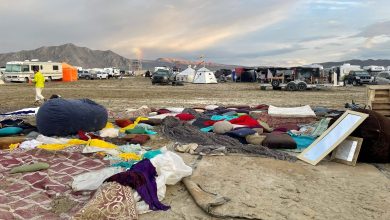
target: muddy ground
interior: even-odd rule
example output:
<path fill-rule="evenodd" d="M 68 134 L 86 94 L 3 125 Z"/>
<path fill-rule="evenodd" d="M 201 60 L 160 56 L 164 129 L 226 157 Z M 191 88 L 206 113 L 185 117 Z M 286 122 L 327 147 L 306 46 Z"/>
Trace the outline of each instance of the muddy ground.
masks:
<path fill-rule="evenodd" d="M 277 161 L 272 159 L 232 155 L 219 157 L 203 157 L 191 179 L 209 192 L 228 197 L 229 202 L 212 210 L 215 216 L 207 214 L 198 207 L 182 183 L 167 187 L 167 192 L 163 203 L 172 206 L 168 212 L 154 212 L 141 215 L 139 219 L 221 219 L 216 216 L 225 216 L 227 220 L 239 217 L 243 219 L 390 219 L 390 204 L 389 197 L 390 187 L 389 172 L 390 168 L 388 164 L 379 165 L 383 173 L 370 164 L 359 164 L 356 168 L 330 162 L 323 162 L 314 167 L 299 161 L 295 162 Z M 53 94 L 59 94 L 66 98 L 90 98 L 114 111 L 122 111 L 127 108 L 135 108 L 145 105 L 152 107 L 190 107 L 211 104 L 270 104 L 278 106 L 297 106 L 302 105 L 321 106 L 342 109 L 345 103 L 353 101 L 364 104 L 366 100 L 365 87 L 342 87 L 302 92 L 293 92 L 266 90 L 260 90 L 259 85 L 255 83 L 228 83 L 212 85 L 201 85 L 187 84 L 183 86 L 152 86 L 150 80 L 143 78 L 129 78 L 121 80 L 105 80 L 83 81 L 69 83 L 49 82 L 43 93 L 46 98 Z M 30 107 L 34 101 L 33 85 L 23 84 L 0 85 L 0 112 Z M 188 164 L 192 164 L 198 157 L 187 154 L 180 154 Z"/>

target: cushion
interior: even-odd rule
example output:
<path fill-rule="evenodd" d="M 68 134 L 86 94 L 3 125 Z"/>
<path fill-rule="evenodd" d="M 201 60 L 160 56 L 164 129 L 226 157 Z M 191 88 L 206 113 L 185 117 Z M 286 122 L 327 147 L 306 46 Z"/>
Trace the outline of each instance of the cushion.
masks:
<path fill-rule="evenodd" d="M 259 123 L 254 119 L 248 115 L 245 115 L 241 116 L 235 119 L 230 120 L 230 121 L 232 124 L 245 125 L 249 127 L 259 127 Z"/>
<path fill-rule="evenodd" d="M 195 116 L 191 114 L 187 113 L 182 113 L 178 114 L 174 117 L 176 117 L 183 121 L 189 121 L 195 119 Z"/>
<path fill-rule="evenodd" d="M 266 137 L 265 135 L 260 135 L 256 133 L 255 134 L 246 136 L 245 138 L 246 140 L 249 144 L 258 145 L 262 145 L 262 144 Z"/>
<path fill-rule="evenodd" d="M 137 135 L 131 139 L 130 138 L 129 143 L 134 144 L 138 144 L 142 145 L 146 143 L 150 138 L 150 136 L 148 135 L 138 134 L 140 135 Z"/>
<path fill-rule="evenodd" d="M 123 128 L 129 125 L 133 124 L 133 121 L 132 121 L 128 119 L 118 119 L 116 120 L 115 121 L 116 125 L 117 125 L 122 128 Z"/>
<path fill-rule="evenodd" d="M 390 163 L 390 119 L 377 112 L 370 110 L 357 110 L 363 113 L 369 114 L 369 117 L 363 121 L 361 125 L 352 133 L 352 136 L 364 138 L 358 158 L 358 161 L 364 162 L 381 163 Z"/>
<path fill-rule="evenodd" d="M 78 100 L 66 99 L 51 99 L 44 103 L 40 108 L 36 116 L 36 122 L 38 130 L 40 133 L 46 136 L 66 136 L 76 134 L 79 130 L 88 131 L 97 131 L 102 129 L 107 125 L 108 114 L 106 109 L 102 106 L 88 99 L 82 99 Z"/>
<path fill-rule="evenodd" d="M 0 131 L 0 137 L 15 135 L 20 133 L 24 130 L 22 128 L 16 127 L 4 127 L 6 128 L 1 128 Z"/>
<path fill-rule="evenodd" d="M 297 148 L 297 144 L 296 143 L 288 134 L 282 133 L 281 134 L 277 133 L 269 133 L 271 134 L 266 134 L 265 133 L 266 137 L 262 144 L 267 147 L 273 149 L 295 149 Z"/>
<path fill-rule="evenodd" d="M 213 128 L 213 132 L 219 134 L 223 134 L 232 130 L 233 130 L 233 126 L 230 122 L 226 121 L 220 121 L 215 123 L 214 122 Z"/>
<path fill-rule="evenodd" d="M 108 220 L 127 219 L 127 220 L 138 219 L 138 215 L 136 209 L 136 204 L 134 199 L 133 194 L 132 188 L 128 186 L 124 186 L 118 183 L 114 182 L 110 182 L 102 184 L 93 197 L 73 218 L 74 220 L 104 219 Z"/>
<path fill-rule="evenodd" d="M 230 137 L 230 135 L 240 137 L 246 137 L 247 135 L 251 135 L 256 133 L 257 132 L 252 129 L 248 128 L 241 128 L 239 129 L 227 132 L 229 135 Z"/>

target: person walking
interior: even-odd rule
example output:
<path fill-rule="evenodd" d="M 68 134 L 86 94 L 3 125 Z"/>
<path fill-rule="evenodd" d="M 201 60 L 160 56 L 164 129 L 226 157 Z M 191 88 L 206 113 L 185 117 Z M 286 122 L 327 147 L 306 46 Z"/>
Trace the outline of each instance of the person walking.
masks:
<path fill-rule="evenodd" d="M 35 83 L 35 90 L 36 94 L 35 99 L 35 104 L 39 104 L 44 101 L 45 101 L 45 99 L 42 94 L 43 88 L 44 88 L 45 80 L 44 76 L 43 75 L 38 69 L 39 68 L 34 68 L 34 79 L 31 81 Z"/>

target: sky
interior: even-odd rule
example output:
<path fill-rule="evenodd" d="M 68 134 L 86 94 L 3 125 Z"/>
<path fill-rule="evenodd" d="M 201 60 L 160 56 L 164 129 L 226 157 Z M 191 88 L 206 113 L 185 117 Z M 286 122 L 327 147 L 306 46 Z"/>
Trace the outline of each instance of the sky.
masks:
<path fill-rule="evenodd" d="M 128 58 L 154 59 L 164 57 L 179 59 L 197 60 L 203 55 L 207 61 L 212 62 L 258 66 L 263 65 L 277 65 L 288 66 L 353 59 L 390 59 L 390 0 L 384 0 L 109 0 L 0 0 L 0 53 L 35 49 L 42 46 L 54 46 L 68 43 L 99 50 L 111 50 Z"/>

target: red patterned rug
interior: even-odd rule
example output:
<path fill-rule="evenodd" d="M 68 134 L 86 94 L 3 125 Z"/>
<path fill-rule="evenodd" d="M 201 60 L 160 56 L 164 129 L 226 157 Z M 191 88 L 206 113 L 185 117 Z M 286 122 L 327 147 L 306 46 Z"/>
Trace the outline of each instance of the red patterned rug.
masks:
<path fill-rule="evenodd" d="M 6 152 L 0 151 L 0 219 L 68 219 L 81 208 L 91 197 L 91 193 L 80 193 L 76 194 L 72 192 L 71 185 L 74 176 L 88 171 L 97 170 L 108 166 L 108 161 L 103 161 L 99 159 L 95 159 L 85 156 L 78 152 L 52 152 L 36 149 L 25 152 Z M 35 172 L 20 174 L 8 174 L 12 167 L 33 162 L 45 162 L 50 165 L 49 169 Z"/>

